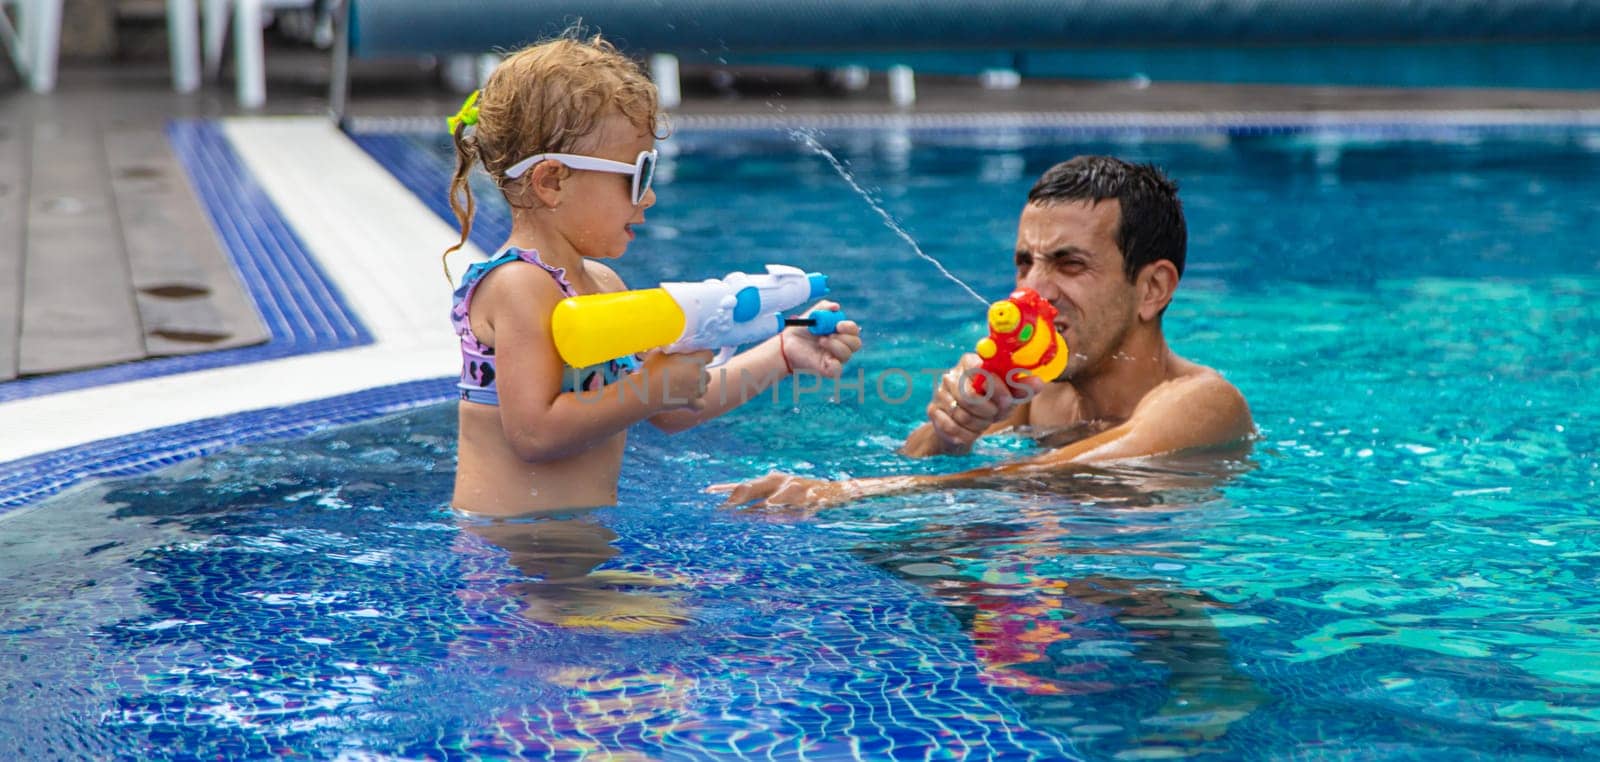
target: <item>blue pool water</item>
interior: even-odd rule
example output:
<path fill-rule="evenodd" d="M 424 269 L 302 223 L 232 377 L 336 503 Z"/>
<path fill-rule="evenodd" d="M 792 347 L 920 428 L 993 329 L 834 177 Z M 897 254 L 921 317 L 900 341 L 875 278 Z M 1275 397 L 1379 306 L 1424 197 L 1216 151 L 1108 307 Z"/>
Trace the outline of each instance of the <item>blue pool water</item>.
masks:
<path fill-rule="evenodd" d="M 1600 260 L 1600 132 L 1451 130 L 1398 139 L 1370 132 L 1090 137 L 1061 131 L 830 131 L 818 136 L 926 249 L 986 295 L 1006 293 L 1016 212 L 1033 178 L 1057 160 L 1092 151 L 1157 162 L 1181 182 L 1191 229 L 1190 266 L 1165 324 L 1177 352 L 1223 371 L 1248 396 L 1262 436 L 1241 461 L 1169 459 L 1016 486 L 867 501 L 812 517 L 721 511 L 702 486 L 776 469 L 827 476 L 951 470 L 1028 453 L 1025 440 L 996 439 L 966 458 L 911 462 L 893 452 L 920 419 L 929 381 L 908 391 L 890 368 L 942 368 L 979 336 L 980 305 L 911 252 L 821 159 L 784 134 L 683 132 L 660 180 L 658 205 L 619 270 L 634 285 L 789 262 L 832 274 L 836 296 L 864 322 L 866 399 L 780 392 L 686 435 L 634 432 L 617 507 L 540 522 L 482 525 L 449 513 L 455 415 L 447 404 L 293 440 L 250 445 L 144 477 L 86 486 L 0 520 L 0 756 L 461 758 L 635 753 L 645 758 L 961 757 L 1135 759 L 1584 759 L 1600 754 L 1600 510 L 1596 510 Z M 448 150 L 434 138 L 370 133 L 357 140 L 428 200 L 442 199 Z M 490 248 L 505 234 L 505 216 L 486 211 L 475 238 Z M 437 267 L 436 251 L 395 252 L 395 266 Z"/>

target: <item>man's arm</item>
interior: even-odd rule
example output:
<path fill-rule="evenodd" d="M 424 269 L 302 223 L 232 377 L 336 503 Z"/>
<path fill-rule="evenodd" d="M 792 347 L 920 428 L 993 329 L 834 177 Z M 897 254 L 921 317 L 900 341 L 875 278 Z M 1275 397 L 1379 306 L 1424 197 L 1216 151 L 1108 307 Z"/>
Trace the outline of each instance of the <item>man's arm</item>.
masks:
<path fill-rule="evenodd" d="M 1206 372 L 1164 383 L 1155 388 L 1141 401 L 1128 421 L 1098 434 L 1072 443 L 1037 457 L 1000 467 L 1026 464 L 1033 468 L 1067 464 L 1091 464 L 1214 447 L 1242 441 L 1256 431 L 1250 411 L 1242 393 L 1219 374 Z"/>
<path fill-rule="evenodd" d="M 1039 473 L 1073 467 L 1218 446 L 1242 440 L 1255 431 L 1248 405 L 1237 389 L 1219 375 L 1207 373 L 1165 383 L 1150 392 L 1126 423 L 1042 455 L 1008 463 L 944 475 L 884 477 L 828 482 L 775 474 L 740 485 L 717 485 L 712 491 L 730 492 L 728 504 L 758 501 L 775 505 L 826 505 L 868 497 L 942 489 L 994 486 Z"/>

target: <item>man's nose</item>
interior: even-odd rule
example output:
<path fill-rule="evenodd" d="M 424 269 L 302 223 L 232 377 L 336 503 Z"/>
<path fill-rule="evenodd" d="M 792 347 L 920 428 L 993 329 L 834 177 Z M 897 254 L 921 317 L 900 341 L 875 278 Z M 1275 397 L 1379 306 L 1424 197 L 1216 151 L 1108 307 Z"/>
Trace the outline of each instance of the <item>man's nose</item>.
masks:
<path fill-rule="evenodd" d="M 1046 300 L 1054 300 L 1058 295 L 1057 289 L 1041 268 L 1035 267 L 1029 269 L 1027 273 L 1018 278 L 1017 284 L 1018 288 L 1029 288 L 1033 290 Z"/>

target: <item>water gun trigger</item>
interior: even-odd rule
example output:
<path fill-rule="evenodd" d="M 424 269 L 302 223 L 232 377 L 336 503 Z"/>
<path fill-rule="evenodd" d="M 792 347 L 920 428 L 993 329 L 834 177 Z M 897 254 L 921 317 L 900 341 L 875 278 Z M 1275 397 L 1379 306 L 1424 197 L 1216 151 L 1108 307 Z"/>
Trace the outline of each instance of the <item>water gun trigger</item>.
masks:
<path fill-rule="evenodd" d="M 819 336 L 824 336 L 836 333 L 838 324 L 843 321 L 848 319 L 842 310 L 815 310 L 802 317 L 780 318 L 781 328 L 791 326 L 805 326 L 812 335 Z"/>

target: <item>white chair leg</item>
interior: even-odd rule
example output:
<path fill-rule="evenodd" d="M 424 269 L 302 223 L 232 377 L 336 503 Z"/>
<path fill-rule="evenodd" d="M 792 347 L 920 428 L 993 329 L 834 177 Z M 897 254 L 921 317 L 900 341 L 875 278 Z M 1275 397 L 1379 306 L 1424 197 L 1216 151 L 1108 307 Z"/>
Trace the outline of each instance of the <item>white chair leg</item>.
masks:
<path fill-rule="evenodd" d="M 230 7 L 229 0 L 205 0 L 203 19 L 204 74 L 209 78 L 216 79 L 220 74 L 222 53 L 226 38 L 228 18 Z"/>
<path fill-rule="evenodd" d="M 260 0 L 237 0 L 234 5 L 234 43 L 236 54 L 235 68 L 237 99 L 240 106 L 247 109 L 256 109 L 264 104 L 265 98 L 264 46 Z"/>
<path fill-rule="evenodd" d="M 199 22 L 196 0 L 167 0 L 167 14 L 170 64 L 172 72 L 174 91 L 181 93 L 189 93 L 198 89 L 200 83 L 198 27 Z"/>
<path fill-rule="evenodd" d="M 444 84 L 454 93 L 469 93 L 479 87 L 479 68 L 476 56 L 465 54 L 453 54 L 445 57 L 441 64 L 441 73 Z"/>
<path fill-rule="evenodd" d="M 313 44 L 320 49 L 327 49 L 333 45 L 335 32 L 332 12 L 325 6 L 317 17 L 312 37 Z"/>
<path fill-rule="evenodd" d="M 60 28 L 63 0 L 24 0 L 19 7 L 20 16 L 17 30 L 20 36 L 19 47 L 23 48 L 21 59 L 27 62 L 27 77 L 30 89 L 37 93 L 48 93 L 52 91 L 56 82 L 57 60 L 59 50 Z"/>
<path fill-rule="evenodd" d="M 913 71 L 909 66 L 897 65 L 889 68 L 889 89 L 891 101 L 896 107 L 909 107 L 915 102 L 916 96 Z"/>
<path fill-rule="evenodd" d="M 857 65 L 848 65 L 830 71 L 831 79 L 846 91 L 857 92 L 865 89 L 869 83 L 870 72 L 865 66 Z"/>
<path fill-rule="evenodd" d="M 980 72 L 979 79 L 981 86 L 986 89 L 997 90 L 1013 90 L 1019 88 L 1021 81 L 1021 74 L 1014 69 L 992 68 Z"/>
<path fill-rule="evenodd" d="M 349 34 L 349 0 L 337 1 L 331 16 L 333 46 L 331 72 L 329 88 L 329 112 L 335 124 L 342 127 L 345 120 L 350 85 L 349 78 L 350 45 Z"/>
<path fill-rule="evenodd" d="M 481 88 L 488 80 L 504 58 L 496 53 L 486 53 L 476 56 L 476 84 L 474 89 Z"/>
<path fill-rule="evenodd" d="M 657 87 L 660 107 L 664 109 L 672 109 L 681 105 L 681 89 L 679 71 L 679 62 L 676 56 L 669 54 L 654 54 L 651 58 L 652 78 Z"/>
<path fill-rule="evenodd" d="M 10 34 L 6 43 L 18 73 L 24 84 L 31 89 L 33 82 L 32 71 L 34 67 L 36 42 L 38 35 L 34 25 L 34 18 L 38 13 L 27 1 L 14 3 L 16 7 L 16 17 L 14 22 L 4 14 L 5 7 L 8 3 L 0 0 L 0 22 L 9 30 Z"/>

